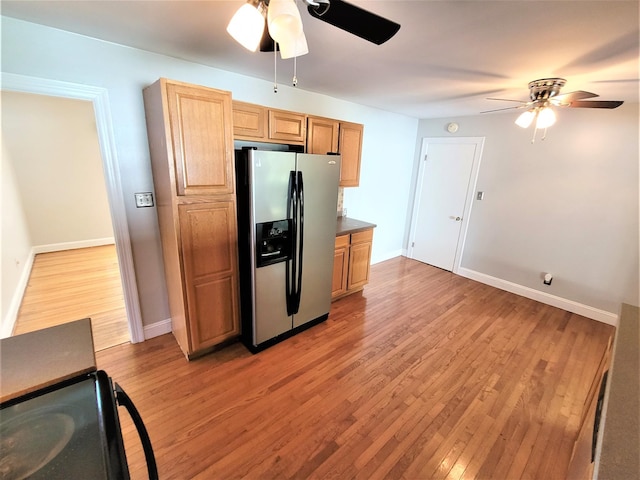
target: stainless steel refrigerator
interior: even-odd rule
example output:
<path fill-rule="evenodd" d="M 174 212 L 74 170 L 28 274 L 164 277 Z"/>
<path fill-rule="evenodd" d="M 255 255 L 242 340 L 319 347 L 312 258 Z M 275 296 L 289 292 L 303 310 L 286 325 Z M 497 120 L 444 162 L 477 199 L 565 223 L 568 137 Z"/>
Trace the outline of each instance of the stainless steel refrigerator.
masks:
<path fill-rule="evenodd" d="M 252 351 L 256 352 L 326 319 L 330 310 L 336 224 L 336 216 L 340 163 L 340 155 L 314 155 L 291 152 L 258 150 L 250 147 L 236 150 L 236 169 L 242 334 L 243 343 Z"/>

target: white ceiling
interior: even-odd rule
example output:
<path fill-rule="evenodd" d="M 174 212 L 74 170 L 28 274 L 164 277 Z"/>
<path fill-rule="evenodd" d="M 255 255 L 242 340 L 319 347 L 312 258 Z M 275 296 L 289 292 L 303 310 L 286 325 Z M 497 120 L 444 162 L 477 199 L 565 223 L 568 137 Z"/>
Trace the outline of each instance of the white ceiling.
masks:
<path fill-rule="evenodd" d="M 315 92 L 419 118 L 433 118 L 476 114 L 482 111 L 515 105 L 507 102 L 489 101 L 486 97 L 528 100 L 528 81 L 548 77 L 562 77 L 568 80 L 563 92 L 583 90 L 599 93 L 600 99 L 638 102 L 639 78 L 639 1 L 558 1 L 358 0 L 350 0 L 354 4 L 400 23 L 400 31 L 384 45 L 377 46 L 310 16 L 302 2 L 298 0 L 310 53 L 297 59 L 298 88 Z M 226 34 L 226 24 L 244 0 L 153 1 L 103 0 L 67 1 L 20 1 L 2 0 L 2 15 L 42 24 L 271 81 L 275 78 L 273 53 L 249 53 Z M 278 60 L 277 68 L 279 84 L 290 84 L 293 73 L 293 60 Z"/>

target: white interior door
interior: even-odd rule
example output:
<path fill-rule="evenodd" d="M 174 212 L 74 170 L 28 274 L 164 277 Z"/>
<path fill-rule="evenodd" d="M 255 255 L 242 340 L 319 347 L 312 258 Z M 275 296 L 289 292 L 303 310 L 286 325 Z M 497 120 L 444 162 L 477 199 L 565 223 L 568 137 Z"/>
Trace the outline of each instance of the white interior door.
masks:
<path fill-rule="evenodd" d="M 463 231 L 472 201 L 480 155 L 482 139 L 451 139 L 433 140 L 425 139 L 421 164 L 416 192 L 409 257 L 451 271 L 456 271 L 456 260 L 460 258 L 464 238 Z"/>

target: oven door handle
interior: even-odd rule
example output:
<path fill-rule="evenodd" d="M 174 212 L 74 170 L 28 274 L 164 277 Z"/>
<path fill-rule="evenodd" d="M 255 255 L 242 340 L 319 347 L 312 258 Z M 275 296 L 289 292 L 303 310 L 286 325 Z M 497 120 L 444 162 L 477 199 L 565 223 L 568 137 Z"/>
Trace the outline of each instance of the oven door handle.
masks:
<path fill-rule="evenodd" d="M 130 398 L 120 386 L 119 384 L 115 383 L 115 391 L 118 404 L 125 407 L 131 417 L 138 432 L 142 445 L 146 461 L 149 478 L 151 480 L 159 480 L 156 462 L 151 443 L 147 430 L 139 413 L 133 402 Z"/>

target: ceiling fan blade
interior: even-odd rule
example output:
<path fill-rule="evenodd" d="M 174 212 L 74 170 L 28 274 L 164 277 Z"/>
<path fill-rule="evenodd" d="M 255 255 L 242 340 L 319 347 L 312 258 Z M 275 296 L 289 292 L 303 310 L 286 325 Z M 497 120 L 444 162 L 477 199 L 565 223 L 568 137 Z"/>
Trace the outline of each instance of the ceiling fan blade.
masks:
<path fill-rule="evenodd" d="M 518 100 L 510 99 L 494 98 L 488 97 L 487 100 L 505 101 L 510 102 L 515 102 L 523 104 L 529 103 L 527 102 L 526 102 Z"/>
<path fill-rule="evenodd" d="M 594 98 L 600 96 L 594 93 L 583 91 L 575 91 L 573 92 L 569 92 L 565 94 L 560 94 L 553 97 L 554 100 L 558 100 L 563 103 L 567 102 L 571 102 L 576 100 L 580 100 L 588 98 Z"/>
<path fill-rule="evenodd" d="M 515 109 L 527 108 L 527 104 L 523 104 L 523 105 L 511 107 L 502 108 L 498 109 L 489 110 L 480 112 L 481 113 L 489 113 L 508 110 Z"/>
<path fill-rule="evenodd" d="M 568 104 L 567 107 L 578 108 L 596 108 L 613 109 L 618 107 L 623 104 L 623 101 L 573 101 Z"/>
<path fill-rule="evenodd" d="M 328 4 L 321 3 L 317 6 L 309 5 L 308 10 L 311 16 L 324 21 L 334 26 L 375 44 L 380 45 L 388 40 L 395 35 L 400 28 L 399 24 L 341 0 L 330 0 Z"/>

